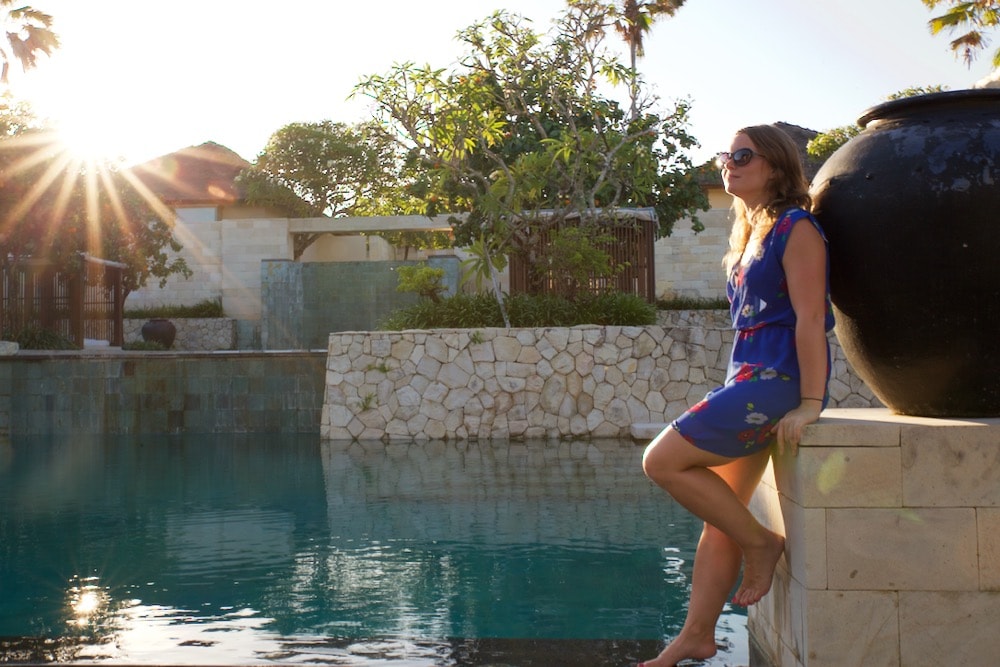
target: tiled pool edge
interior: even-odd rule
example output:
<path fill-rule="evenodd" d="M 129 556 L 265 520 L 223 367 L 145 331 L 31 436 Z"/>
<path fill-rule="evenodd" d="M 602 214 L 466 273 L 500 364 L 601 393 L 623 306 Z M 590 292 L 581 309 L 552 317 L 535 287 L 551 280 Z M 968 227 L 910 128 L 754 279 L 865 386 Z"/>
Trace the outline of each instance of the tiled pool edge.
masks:
<path fill-rule="evenodd" d="M 23 352 L 0 359 L 0 436 L 65 434 L 218 433 L 319 433 L 327 351 L 239 352 Z"/>
<path fill-rule="evenodd" d="M 819 424 L 809 427 L 797 457 L 776 457 L 752 503 L 756 516 L 787 535 L 786 558 L 780 562 L 772 592 L 749 611 L 748 626 L 752 650 L 751 664 L 760 667 L 838 667 L 850 665 L 994 664 L 1000 646 L 1000 514 L 1000 419 L 931 419 L 897 416 L 881 408 L 825 411 Z"/>

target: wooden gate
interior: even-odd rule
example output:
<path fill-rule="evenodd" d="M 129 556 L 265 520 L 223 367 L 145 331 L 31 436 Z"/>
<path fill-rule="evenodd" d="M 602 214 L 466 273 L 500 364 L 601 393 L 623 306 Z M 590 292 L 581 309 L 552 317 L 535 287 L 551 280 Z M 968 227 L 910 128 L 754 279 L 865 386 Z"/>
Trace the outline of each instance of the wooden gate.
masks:
<path fill-rule="evenodd" d="M 4 263 L 0 277 L 0 331 L 6 337 L 28 328 L 40 328 L 58 333 L 83 348 L 85 339 L 105 340 L 115 347 L 123 344 L 123 273 L 126 265 L 84 255 L 81 271 L 72 274 L 60 272 L 49 262 L 42 260 L 28 260 Z"/>
<path fill-rule="evenodd" d="M 643 209 L 619 212 L 619 222 L 609 222 L 603 232 L 613 237 L 614 241 L 600 248 L 611 256 L 612 266 L 618 269 L 613 275 L 606 277 L 592 276 L 584 289 L 591 293 L 619 292 L 638 295 L 651 304 L 656 300 L 655 285 L 654 246 L 658 224 L 654 211 Z M 550 272 L 541 277 L 541 288 L 532 288 L 531 266 L 523 259 L 512 255 L 509 265 L 510 294 L 534 292 L 547 293 L 557 291 L 555 278 Z M 541 235 L 540 243 L 547 244 L 553 232 L 559 230 L 559 225 L 554 225 L 550 231 Z"/>

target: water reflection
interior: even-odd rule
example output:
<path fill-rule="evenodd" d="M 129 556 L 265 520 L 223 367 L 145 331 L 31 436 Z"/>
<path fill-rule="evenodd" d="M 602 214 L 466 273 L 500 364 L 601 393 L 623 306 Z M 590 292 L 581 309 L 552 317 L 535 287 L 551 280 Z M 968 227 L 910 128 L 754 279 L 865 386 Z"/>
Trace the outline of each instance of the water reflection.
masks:
<path fill-rule="evenodd" d="M 674 633 L 682 620 L 692 553 L 699 527 L 637 473 L 641 449 L 630 443 L 321 443 L 315 438 L 235 436 L 147 436 L 130 439 L 30 439 L 9 444 L 0 473 L 0 635 L 18 638 L 0 643 L 0 661 L 33 654 L 35 661 L 61 659 L 187 663 L 278 661 L 362 664 L 364 659 L 422 664 L 478 664 L 481 655 L 498 662 L 498 651 L 580 650 L 617 661 L 649 654 L 659 639 Z M 743 633 L 742 617 L 732 615 L 734 637 Z"/>

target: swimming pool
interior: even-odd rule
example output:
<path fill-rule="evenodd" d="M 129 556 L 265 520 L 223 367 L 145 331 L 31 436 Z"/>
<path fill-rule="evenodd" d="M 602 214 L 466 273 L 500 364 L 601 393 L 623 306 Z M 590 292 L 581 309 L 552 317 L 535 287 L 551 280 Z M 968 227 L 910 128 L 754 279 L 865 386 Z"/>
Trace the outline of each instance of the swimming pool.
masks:
<path fill-rule="evenodd" d="M 630 442 L 329 443 L 312 436 L 214 436 L 26 437 L 0 447 L 0 661 L 190 664 L 315 663 L 338 665 L 626 665 L 651 655 L 682 623 L 699 524 L 640 475 L 641 448 Z M 727 608 L 722 621 L 726 643 L 711 665 L 747 665 L 745 613 Z"/>

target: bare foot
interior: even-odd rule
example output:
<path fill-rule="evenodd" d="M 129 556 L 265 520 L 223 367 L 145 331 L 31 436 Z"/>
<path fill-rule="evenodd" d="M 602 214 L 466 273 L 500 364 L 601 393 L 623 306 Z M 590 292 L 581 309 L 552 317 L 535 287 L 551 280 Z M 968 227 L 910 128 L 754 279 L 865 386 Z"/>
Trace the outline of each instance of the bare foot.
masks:
<path fill-rule="evenodd" d="M 653 660 L 639 663 L 639 667 L 673 667 L 681 661 L 689 659 L 705 660 L 714 656 L 718 649 L 714 637 L 700 638 L 688 637 L 682 632 Z"/>
<path fill-rule="evenodd" d="M 740 586 L 733 598 L 733 603 L 742 606 L 749 606 L 754 604 L 764 597 L 770 589 L 776 565 L 784 550 L 785 537 L 767 530 L 767 542 L 759 548 L 744 549 L 744 569 L 743 578 Z"/>

